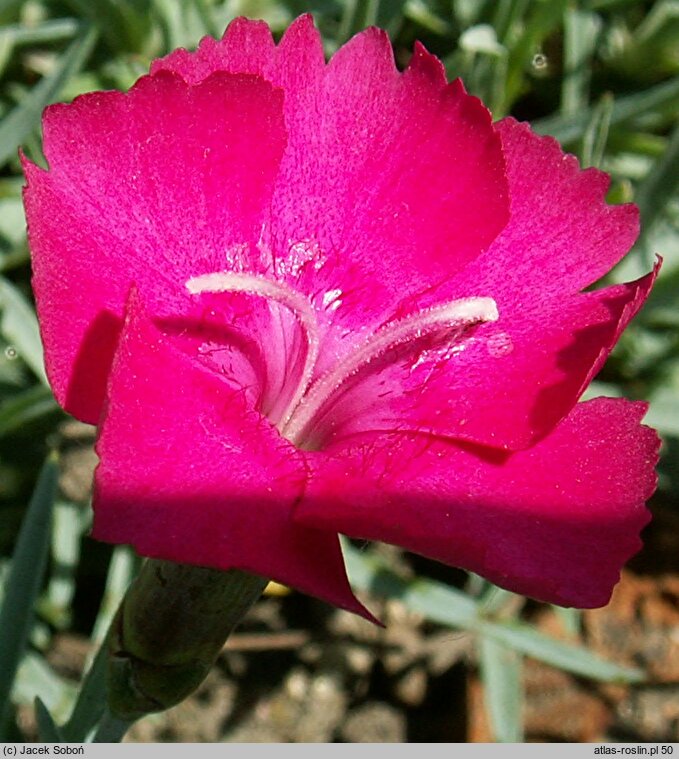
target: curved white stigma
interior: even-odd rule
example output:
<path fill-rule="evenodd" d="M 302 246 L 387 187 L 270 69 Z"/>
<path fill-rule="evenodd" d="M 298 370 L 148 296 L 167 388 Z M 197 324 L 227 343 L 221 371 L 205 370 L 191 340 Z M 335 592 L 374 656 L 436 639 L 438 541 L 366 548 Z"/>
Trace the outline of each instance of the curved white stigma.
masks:
<path fill-rule="evenodd" d="M 496 302 L 490 297 L 473 297 L 453 301 L 424 310 L 387 324 L 380 329 L 352 353 L 339 362 L 335 368 L 316 381 L 306 394 L 298 395 L 300 402 L 297 408 L 289 406 L 292 411 L 288 421 L 281 426 L 281 433 L 295 444 L 301 444 L 314 418 L 335 391 L 349 378 L 365 366 L 392 348 L 404 342 L 424 337 L 445 327 L 456 329 L 456 333 L 451 342 L 469 329 L 481 323 L 496 321 L 499 317 Z"/>
<path fill-rule="evenodd" d="M 230 292 L 241 292 L 270 299 L 284 306 L 294 314 L 306 336 L 307 350 L 302 375 L 295 392 L 282 414 L 278 427 L 283 430 L 310 384 L 319 351 L 319 329 L 314 309 L 308 299 L 282 282 L 274 281 L 255 274 L 228 272 L 215 272 L 191 278 L 186 283 L 186 287 L 191 294 Z"/>

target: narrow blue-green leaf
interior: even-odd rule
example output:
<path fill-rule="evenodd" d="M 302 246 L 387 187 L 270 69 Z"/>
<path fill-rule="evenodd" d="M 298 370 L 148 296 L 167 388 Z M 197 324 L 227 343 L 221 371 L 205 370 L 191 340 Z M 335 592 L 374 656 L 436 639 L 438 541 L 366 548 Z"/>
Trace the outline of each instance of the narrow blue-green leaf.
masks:
<path fill-rule="evenodd" d="M 0 438 L 5 437 L 33 421 L 49 414 L 57 412 L 59 408 L 49 388 L 41 384 L 36 385 L 13 396 L 0 404 Z"/>
<path fill-rule="evenodd" d="M 564 72 L 561 95 L 561 112 L 565 117 L 578 113 L 581 108 L 586 107 L 589 99 L 589 88 L 591 72 L 591 59 L 593 55 L 601 26 L 601 20 L 596 14 L 573 7 L 567 7 L 564 16 Z"/>
<path fill-rule="evenodd" d="M 343 0 L 342 4 L 343 8 L 342 14 L 337 35 L 337 42 L 338 46 L 348 39 L 357 31 L 359 26 L 357 22 L 357 18 L 358 0 Z"/>
<path fill-rule="evenodd" d="M 0 27 L 0 40 L 7 41 L 13 45 L 22 44 L 30 44 L 51 43 L 72 38 L 81 27 L 75 19 L 66 18 L 46 21 L 34 26 L 28 26 L 24 24 L 12 24 Z"/>
<path fill-rule="evenodd" d="M 38 727 L 39 741 L 45 743 L 59 743 L 63 742 L 63 737 L 58 727 L 54 722 L 47 708 L 40 698 L 36 696 L 34 704 L 35 714 Z"/>
<path fill-rule="evenodd" d="M 20 192 L 16 194 L 10 190 L 7 194 L 0 197 L 0 249 L 3 255 L 8 255 L 18 246 L 23 244 L 26 238 L 25 229 L 25 217 Z"/>
<path fill-rule="evenodd" d="M 91 23 L 100 33 L 113 52 L 119 53 L 123 50 L 138 50 L 142 44 L 149 20 L 149 15 L 127 0 L 97 0 L 96 4 L 89 0 L 64 0 L 75 14 Z"/>
<path fill-rule="evenodd" d="M 215 19 L 211 8 L 206 0 L 193 0 L 194 6 L 204 28 L 204 33 L 216 38 L 220 38 L 223 32 L 219 27 Z"/>
<path fill-rule="evenodd" d="M 638 44 L 647 44 L 656 41 L 662 37 L 664 31 L 670 33 L 671 25 L 679 19 L 679 2 L 676 0 L 658 0 L 644 17 L 633 32 L 634 42 Z"/>
<path fill-rule="evenodd" d="M 399 590 L 398 594 L 389 597 L 396 597 L 412 610 L 420 613 L 435 621 L 451 626 L 463 628 L 474 631 L 478 622 L 479 611 L 477 603 L 467 597 L 461 592 L 448 586 L 423 579 L 419 579 L 412 582 L 402 581 L 402 589 L 398 588 L 395 577 L 391 577 L 387 574 L 382 573 L 378 576 L 379 582 L 373 586 L 377 593 L 381 588 Z"/>
<path fill-rule="evenodd" d="M 181 5 L 173 0 L 153 0 L 153 4 L 159 21 L 159 25 L 162 29 L 163 35 L 164 48 L 169 52 L 177 47 L 181 46 L 184 36 L 184 20 Z"/>
<path fill-rule="evenodd" d="M 382 19 L 382 0 L 344 0 L 344 7 L 338 33 L 338 41 L 342 42 L 368 26 L 373 26 L 390 18 L 393 14 L 394 8 L 386 8 L 386 18 Z M 388 3 L 388 5 L 396 6 L 400 12 L 405 2 L 395 2 Z"/>
<path fill-rule="evenodd" d="M 615 125 L 620 124 L 641 115 L 668 105 L 674 106 L 679 96 L 679 76 L 670 80 L 631 95 L 618 98 L 612 108 L 610 124 Z M 551 135 L 564 144 L 571 143 L 581 138 L 592 120 L 594 109 L 590 106 L 572 117 L 552 116 L 533 122 L 533 129 L 539 133 Z"/>
<path fill-rule="evenodd" d="M 83 31 L 71 44 L 61 57 L 54 70 L 42 79 L 0 123 L 0 167 L 10 158 L 16 156 L 18 148 L 24 140 L 39 123 L 41 113 L 46 106 L 57 99 L 64 85 L 81 67 L 89 55 L 96 39 L 96 31 L 92 28 Z"/>
<path fill-rule="evenodd" d="M 600 99 L 594 108 L 591 121 L 583 136 L 582 157 L 581 164 L 584 169 L 591 166 L 600 168 L 602 163 L 608 138 L 614 102 L 613 97 L 607 92 Z"/>
<path fill-rule="evenodd" d="M 93 629 L 92 636 L 93 641 L 96 645 L 103 641 L 115 613 L 127 589 L 138 572 L 141 560 L 130 546 L 118 545 L 113 551 L 110 563 L 104 592 Z"/>
<path fill-rule="evenodd" d="M 497 34 L 499 40 L 506 45 L 517 35 L 517 31 L 522 25 L 522 20 L 532 0 L 498 0 L 498 2 L 494 3 L 495 11 L 492 22 Z"/>
<path fill-rule="evenodd" d="M 563 670 L 588 678 L 606 682 L 634 683 L 643 681 L 646 675 L 640 670 L 615 664 L 602 659 L 580 646 L 564 643 L 544 635 L 528 624 L 517 622 L 498 622 L 482 621 L 478 630 L 496 641 L 512 648 L 519 652 Z"/>
<path fill-rule="evenodd" d="M 646 178 L 635 193 L 634 199 L 640 210 L 642 225 L 642 240 L 648 233 L 655 221 L 666 207 L 669 200 L 679 187 L 679 125 L 674 128 L 665 152 L 659 157 Z"/>
<path fill-rule="evenodd" d="M 101 645 L 83 680 L 72 712 L 68 720 L 61 729 L 65 742 L 83 742 L 101 720 L 104 714 L 107 702 L 106 687 L 106 677 L 108 657 L 107 646 Z"/>
<path fill-rule="evenodd" d="M 552 608 L 554 612 L 560 620 L 566 633 L 575 636 L 579 636 L 581 631 L 582 614 L 580 610 L 573 608 L 567 608 L 554 605 Z"/>
<path fill-rule="evenodd" d="M 49 550 L 52 509 L 56 492 L 58 472 L 56 456 L 50 455 L 43 467 L 19 534 L 13 555 L 11 568 L 6 581 L 0 616 L 0 725 L 5 725 L 9 707 L 9 701 L 15 675 L 19 666 L 33 621 L 35 602 L 40 589 Z"/>
<path fill-rule="evenodd" d="M 360 552 L 345 542 L 343 548 L 348 573 L 353 587 L 384 597 L 398 599 L 408 608 L 422 614 L 431 621 L 485 635 L 522 653 L 564 670 L 593 679 L 612 682 L 641 682 L 645 676 L 641 670 L 611 663 L 591 653 L 583 647 L 564 643 L 547 636 L 525 623 L 489 619 L 485 617 L 481 604 L 460 591 L 435 581 L 421 578 L 414 581 L 407 581 L 399 577 L 378 558 L 370 554 Z"/>
<path fill-rule="evenodd" d="M 95 743 L 114 743 L 121 742 L 123 738 L 134 722 L 119 719 L 115 717 L 107 710 L 106 710 L 92 740 Z"/>
<path fill-rule="evenodd" d="M 451 625 L 468 628 L 473 626 L 477 617 L 477 603 L 461 592 L 440 584 L 423 581 L 406 582 L 386 567 L 382 561 L 370 555 L 358 551 L 345 541 L 343 551 L 348 574 L 354 587 L 383 597 L 396 598 L 406 603 L 412 610 L 421 612 L 430 617 L 432 610 L 436 609 L 440 612 L 438 621 Z"/>
<path fill-rule="evenodd" d="M 76 580 L 75 575 L 80 557 L 81 541 L 88 520 L 84 519 L 83 510 L 72 503 L 58 502 L 54 510 L 54 526 L 52 540 L 52 553 L 51 572 L 46 595 L 46 602 L 41 608 L 46 618 L 55 626 L 63 628 L 70 624 L 72 602 L 76 588 Z"/>
<path fill-rule="evenodd" d="M 0 34 L 0 77 L 4 76 L 5 71 L 12 59 L 12 57 L 14 46 L 10 39 Z"/>
<path fill-rule="evenodd" d="M 567 5 L 567 0 L 549 0 L 549 2 L 535 2 L 528 5 L 528 10 L 523 21 L 521 35 L 509 48 L 505 101 L 505 111 L 511 106 L 524 86 L 524 80 L 536 53 L 541 52 L 545 41 L 549 36 L 559 25 L 563 17 L 564 10 Z"/>
<path fill-rule="evenodd" d="M 524 699 L 522 677 L 522 658 L 516 651 L 485 636 L 481 636 L 479 650 L 480 673 L 483 686 L 484 697 L 494 738 L 499 742 L 523 742 L 523 725 L 522 712 Z"/>
<path fill-rule="evenodd" d="M 380 8 L 380 0 L 364 0 L 363 23 L 364 27 L 373 26 L 377 24 Z"/>
<path fill-rule="evenodd" d="M 7 279 L 0 275 L 0 331 L 20 357 L 33 371 L 37 377 L 47 384 L 43 361 L 43 351 L 37 319 L 34 311 L 20 291 Z"/>
<path fill-rule="evenodd" d="M 408 0 L 404 7 L 404 15 L 419 24 L 432 33 L 440 35 L 444 35 L 450 33 L 450 25 L 447 20 L 438 15 L 432 8 L 432 4 L 423 2 L 423 0 Z"/>
<path fill-rule="evenodd" d="M 107 653 L 105 642 L 105 637 L 112 619 L 124 594 L 139 568 L 140 559 L 128 546 L 117 546 L 114 550 L 110 564 L 104 593 L 92 634 L 92 640 L 96 647 L 96 654 L 81 687 L 72 715 L 62 729 L 66 741 L 81 742 L 88 736 L 102 718 L 107 703 L 106 692 L 106 675 Z"/>
<path fill-rule="evenodd" d="M 479 600 L 479 610 L 485 617 L 498 616 L 507 617 L 507 610 L 512 611 L 512 616 L 516 616 L 521 608 L 525 603 L 525 598 L 505 589 L 499 587 L 487 581 L 487 588 Z"/>
<path fill-rule="evenodd" d="M 483 11 L 483 7 L 484 3 L 477 0 L 451 0 L 450 4 L 454 21 L 458 27 L 464 29 L 477 23 Z"/>

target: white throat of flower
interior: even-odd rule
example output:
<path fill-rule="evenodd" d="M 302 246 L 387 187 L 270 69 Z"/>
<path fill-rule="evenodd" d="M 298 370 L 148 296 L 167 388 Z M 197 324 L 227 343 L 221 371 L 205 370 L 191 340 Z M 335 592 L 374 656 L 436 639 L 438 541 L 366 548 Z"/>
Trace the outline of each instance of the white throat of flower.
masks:
<path fill-rule="evenodd" d="M 452 301 L 419 311 L 384 325 L 322 376 L 313 379 L 320 348 L 320 329 L 314 308 L 308 298 L 284 283 L 253 274 L 229 272 L 216 272 L 188 279 L 186 286 L 190 294 L 232 292 L 241 292 L 273 301 L 285 307 L 295 316 L 305 336 L 307 349 L 303 370 L 295 391 L 277 423 L 280 433 L 296 445 L 301 447 L 318 413 L 345 382 L 370 363 L 398 345 L 428 336 L 445 329 L 452 333 L 448 337 L 450 344 L 457 342 L 472 327 L 499 319 L 495 301 L 488 297 L 471 297 Z"/>

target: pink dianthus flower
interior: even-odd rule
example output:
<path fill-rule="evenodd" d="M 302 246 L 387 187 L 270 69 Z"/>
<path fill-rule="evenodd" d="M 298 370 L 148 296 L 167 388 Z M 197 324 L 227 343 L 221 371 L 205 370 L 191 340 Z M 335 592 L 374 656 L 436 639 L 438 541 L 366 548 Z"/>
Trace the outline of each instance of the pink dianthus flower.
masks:
<path fill-rule="evenodd" d="M 325 63 L 320 37 L 309 15 L 295 20 L 276 47 L 265 23 L 237 19 L 219 42 L 206 37 L 194 54 L 181 49 L 156 62 L 128 93 L 98 92 L 47 109 L 43 122 L 48 172 L 25 160 L 25 198 L 37 304 L 50 382 L 63 408 L 99 428 L 93 535 L 103 541 L 132 544 L 144 556 L 224 569 L 235 567 L 286 583 L 347 609 L 366 614 L 346 579 L 337 533 L 383 541 L 476 572 L 509 589 L 557 604 L 591 607 L 606 604 L 623 563 L 640 547 L 639 532 L 649 518 L 644 504 L 654 489 L 658 436 L 640 423 L 646 404 L 619 399 L 578 400 L 652 287 L 654 273 L 630 284 L 584 291 L 623 258 L 638 234 L 637 209 L 605 204 L 608 177 L 595 169 L 582 170 L 556 143 L 509 118 L 493 124 L 487 109 L 457 81 L 447 84 L 441 63 L 418 44 L 407 70 L 397 72 L 387 34 L 371 28 L 356 36 Z"/>

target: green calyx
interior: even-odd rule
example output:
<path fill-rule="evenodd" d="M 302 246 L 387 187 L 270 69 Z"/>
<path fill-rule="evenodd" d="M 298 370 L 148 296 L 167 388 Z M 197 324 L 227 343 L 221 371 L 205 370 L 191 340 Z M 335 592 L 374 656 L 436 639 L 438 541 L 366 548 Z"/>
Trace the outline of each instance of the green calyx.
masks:
<path fill-rule="evenodd" d="M 228 636 L 263 591 L 267 583 L 266 579 L 238 570 L 223 571 L 148 559 L 139 575 L 126 594 L 113 621 L 108 639 L 108 696 L 110 712 L 120 719 L 133 720 L 151 712 L 164 710 L 182 701 L 199 686 L 216 660 Z"/>

